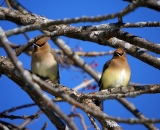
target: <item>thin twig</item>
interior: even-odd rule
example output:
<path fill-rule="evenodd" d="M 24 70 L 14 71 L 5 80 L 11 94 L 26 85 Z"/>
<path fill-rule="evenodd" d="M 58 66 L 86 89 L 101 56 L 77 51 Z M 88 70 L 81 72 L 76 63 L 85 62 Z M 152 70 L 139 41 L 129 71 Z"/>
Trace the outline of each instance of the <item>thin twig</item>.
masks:
<path fill-rule="evenodd" d="M 117 99 L 124 107 L 125 105 L 126 110 L 127 109 L 137 117 L 137 118 L 142 119 L 146 119 L 146 118 L 137 108 L 136 109 L 134 105 L 126 100 L 125 100 L 122 98 L 118 99 Z M 157 128 L 151 123 L 144 123 L 144 124 L 146 127 L 147 128 L 150 130 L 157 130 Z"/>
<path fill-rule="evenodd" d="M 68 116 L 72 117 L 73 116 L 78 116 L 80 119 L 83 129 L 83 130 L 87 130 L 86 123 L 85 125 L 84 117 L 79 113 L 72 113 Z"/>
<path fill-rule="evenodd" d="M 85 87 L 94 82 L 96 81 L 94 79 L 90 79 L 92 80 L 82 82 L 82 83 L 74 88 L 72 89 L 75 90 L 76 90 L 76 91 Z"/>
<path fill-rule="evenodd" d="M 33 107 L 31 106 L 36 106 L 36 104 L 34 103 L 29 103 L 31 104 L 27 104 L 15 107 L 12 108 L 1 112 L 0 114 L 7 114 L 11 112 L 13 112 L 20 109 L 24 108 Z"/>
<path fill-rule="evenodd" d="M 45 122 L 42 128 L 41 129 L 41 130 L 45 130 L 48 124 L 49 123 Z"/>
<path fill-rule="evenodd" d="M 96 130 L 100 130 L 100 129 L 93 118 L 89 115 L 91 114 L 87 114 L 92 124 Z"/>
<path fill-rule="evenodd" d="M 7 118 L 12 120 L 15 119 L 24 119 L 25 120 L 29 118 L 30 119 L 36 119 L 40 117 L 36 114 L 37 115 L 25 116 L 20 116 L 10 115 L 6 115 L 0 114 L 0 118 Z"/>
<path fill-rule="evenodd" d="M 29 118 L 22 123 L 21 124 L 20 126 L 19 124 L 19 129 L 22 129 L 26 126 L 32 121 L 36 118 Z M 38 116 L 43 112 L 40 110 L 39 110 L 34 114 Z"/>

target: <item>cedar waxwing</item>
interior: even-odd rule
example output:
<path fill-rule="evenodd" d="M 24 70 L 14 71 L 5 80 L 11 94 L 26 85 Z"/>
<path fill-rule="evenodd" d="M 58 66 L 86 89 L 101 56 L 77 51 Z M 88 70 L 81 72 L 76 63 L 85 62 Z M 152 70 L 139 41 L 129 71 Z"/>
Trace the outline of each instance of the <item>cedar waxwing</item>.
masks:
<path fill-rule="evenodd" d="M 108 61 L 104 64 L 103 71 L 98 85 L 99 85 L 100 88 L 99 91 L 110 88 L 117 87 L 126 87 L 128 84 L 130 80 L 130 77 L 131 73 L 130 68 L 127 61 L 126 56 L 125 50 L 122 48 L 118 48 L 118 49 L 114 51 L 114 54 L 112 59 Z M 95 103 L 98 107 L 99 105 L 100 107 L 101 101 L 96 100 Z"/>
<path fill-rule="evenodd" d="M 34 45 L 34 50 L 32 54 L 31 69 L 32 73 L 33 73 L 41 77 L 42 78 L 47 78 L 53 81 L 54 82 L 59 83 L 59 79 L 60 79 L 59 75 L 58 58 L 56 54 L 51 48 L 49 44 L 48 42 L 47 44 L 47 39 L 48 41 L 49 37 L 44 37 L 37 41 Z"/>

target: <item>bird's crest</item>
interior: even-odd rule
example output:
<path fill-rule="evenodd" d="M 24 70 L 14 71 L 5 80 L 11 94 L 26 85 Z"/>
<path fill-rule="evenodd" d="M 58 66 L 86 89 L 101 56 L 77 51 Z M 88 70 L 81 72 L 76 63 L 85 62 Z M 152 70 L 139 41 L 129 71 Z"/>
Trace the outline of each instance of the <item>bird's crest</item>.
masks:
<path fill-rule="evenodd" d="M 41 47 L 51 38 L 49 37 L 44 37 L 40 39 L 36 42 L 36 45 L 40 47 Z"/>

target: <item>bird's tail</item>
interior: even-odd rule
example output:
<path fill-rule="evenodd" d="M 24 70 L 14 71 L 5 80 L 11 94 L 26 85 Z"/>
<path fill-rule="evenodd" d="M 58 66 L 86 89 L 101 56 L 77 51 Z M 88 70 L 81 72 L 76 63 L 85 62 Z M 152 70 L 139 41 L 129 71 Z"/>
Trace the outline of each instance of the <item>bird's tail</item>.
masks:
<path fill-rule="evenodd" d="M 62 100 L 62 98 L 55 96 L 55 100 L 58 101 Z"/>
<path fill-rule="evenodd" d="M 95 103 L 102 111 L 103 107 L 103 102 L 99 100 L 95 100 L 94 104 Z"/>
<path fill-rule="evenodd" d="M 96 100 L 95 99 L 95 104 L 98 106 L 100 106 L 101 102 L 102 101 Z"/>

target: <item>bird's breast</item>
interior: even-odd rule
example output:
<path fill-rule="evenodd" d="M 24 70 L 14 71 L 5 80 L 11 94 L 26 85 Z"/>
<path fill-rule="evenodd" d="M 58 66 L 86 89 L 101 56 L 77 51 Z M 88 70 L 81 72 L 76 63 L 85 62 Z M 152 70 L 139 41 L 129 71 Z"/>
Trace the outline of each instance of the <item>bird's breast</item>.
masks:
<path fill-rule="evenodd" d="M 127 74 L 126 76 L 126 71 L 124 69 L 120 72 L 119 76 L 115 82 L 115 83 L 112 84 L 116 86 L 116 87 L 125 86 L 125 81 Z"/>
<path fill-rule="evenodd" d="M 49 54 L 43 54 L 43 56 L 39 57 L 41 56 L 37 55 L 32 56 L 31 69 L 34 74 L 38 74 L 38 75 L 43 77 L 47 77 L 52 80 L 53 80 L 57 77 L 58 73 L 58 65 L 57 61 L 56 61 L 51 53 L 47 53 Z"/>
<path fill-rule="evenodd" d="M 112 70 L 113 71 L 108 70 L 104 71 L 103 75 L 102 76 L 102 81 L 103 85 L 102 89 L 104 89 L 114 87 L 125 87 L 127 86 L 130 79 L 130 73 L 129 73 L 124 69 L 120 70 L 116 70 L 114 71 Z"/>

